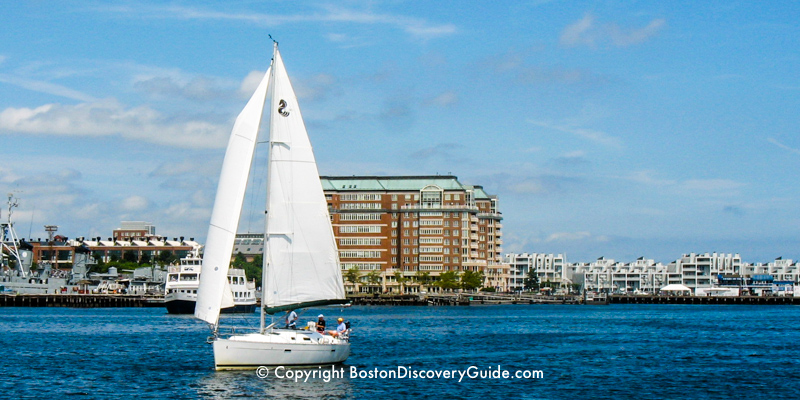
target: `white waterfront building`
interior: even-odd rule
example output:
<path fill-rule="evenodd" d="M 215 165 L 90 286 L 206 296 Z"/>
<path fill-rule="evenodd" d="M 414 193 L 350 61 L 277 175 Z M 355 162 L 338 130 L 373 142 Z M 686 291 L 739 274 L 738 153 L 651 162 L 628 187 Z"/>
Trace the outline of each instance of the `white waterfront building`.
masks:
<path fill-rule="evenodd" d="M 617 262 L 612 259 L 601 257 L 590 263 L 580 263 L 574 264 L 568 268 L 570 279 L 576 283 L 580 283 L 585 290 L 594 292 L 613 293 L 655 293 L 662 287 L 672 283 L 680 283 L 680 277 L 674 269 L 652 260 L 641 257 L 630 263 Z"/>
<path fill-rule="evenodd" d="M 505 262 L 511 266 L 508 278 L 510 290 L 523 290 L 525 277 L 531 268 L 536 268 L 540 283 L 549 282 L 558 283 L 560 287 L 567 287 L 571 284 L 580 284 L 582 288 L 588 291 L 610 293 L 657 293 L 662 287 L 672 284 L 685 285 L 695 292 L 699 289 L 709 288 L 718 286 L 720 277 L 726 279 L 735 278 L 750 279 L 756 277 L 770 276 L 770 280 L 781 283 L 765 290 L 788 290 L 788 283 L 800 283 L 800 265 L 792 260 L 779 258 L 772 262 L 751 264 L 744 262 L 738 253 L 688 253 L 666 265 L 643 256 L 630 263 L 620 262 L 603 257 L 589 263 L 567 263 L 565 255 L 559 254 L 525 253 L 510 253 L 505 255 Z"/>
<path fill-rule="evenodd" d="M 765 264 L 761 263 L 747 264 L 743 265 L 742 271 L 743 269 L 742 275 L 748 276 L 765 275 L 770 275 L 776 280 L 790 282 L 800 282 L 800 265 L 792 260 L 779 257 L 772 262 Z"/>
<path fill-rule="evenodd" d="M 711 253 L 697 254 L 693 253 L 685 254 L 680 258 L 670 264 L 682 277 L 682 284 L 692 289 L 712 287 L 716 280 L 718 275 L 730 276 L 743 275 L 742 266 L 743 264 L 739 253 L 733 254 L 717 253 Z"/>
<path fill-rule="evenodd" d="M 509 290 L 516 291 L 524 290 L 524 281 L 528 273 L 531 269 L 535 270 L 541 284 L 548 282 L 558 287 L 565 287 L 573 282 L 567 277 L 566 270 L 567 263 L 566 258 L 563 254 L 525 253 L 520 254 L 506 254 L 504 258 L 504 263 L 510 265 L 508 281 L 508 286 Z"/>

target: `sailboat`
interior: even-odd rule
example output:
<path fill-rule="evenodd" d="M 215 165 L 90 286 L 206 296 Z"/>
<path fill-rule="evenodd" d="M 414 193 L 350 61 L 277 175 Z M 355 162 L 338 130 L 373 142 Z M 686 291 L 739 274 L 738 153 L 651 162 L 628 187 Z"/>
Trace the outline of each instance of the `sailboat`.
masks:
<path fill-rule="evenodd" d="M 346 303 L 336 243 L 315 159 L 294 91 L 275 41 L 271 64 L 256 90 L 234 123 L 224 159 L 209 228 L 201 270 L 195 313 L 195 317 L 208 323 L 213 333 L 208 340 L 213 346 L 215 368 L 219 370 L 256 368 L 260 366 L 310 366 L 342 363 L 350 354 L 350 344 L 347 337 L 320 334 L 313 330 L 277 329 L 277 323 L 266 324 L 266 316 L 303 308 Z M 265 106 L 269 107 L 269 150 L 268 161 L 261 322 L 257 332 L 224 334 L 219 325 L 220 309 L 232 305 L 227 274 L 250 169 Z"/>

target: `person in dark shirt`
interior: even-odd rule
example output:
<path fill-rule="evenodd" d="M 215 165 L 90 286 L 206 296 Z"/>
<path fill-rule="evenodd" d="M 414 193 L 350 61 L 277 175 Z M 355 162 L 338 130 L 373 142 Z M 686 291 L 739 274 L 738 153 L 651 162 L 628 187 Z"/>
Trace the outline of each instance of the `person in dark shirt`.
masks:
<path fill-rule="evenodd" d="M 318 317 L 318 320 L 316 324 L 316 329 L 318 333 L 323 334 L 324 334 L 325 330 L 326 324 L 324 317 L 321 313 Z"/>

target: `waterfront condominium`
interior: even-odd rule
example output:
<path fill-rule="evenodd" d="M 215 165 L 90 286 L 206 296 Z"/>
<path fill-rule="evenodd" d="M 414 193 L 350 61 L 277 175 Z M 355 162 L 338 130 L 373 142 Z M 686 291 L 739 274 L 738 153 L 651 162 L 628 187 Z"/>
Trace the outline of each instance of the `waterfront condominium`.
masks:
<path fill-rule="evenodd" d="M 501 217 L 496 196 L 488 195 L 481 186 L 461 184 L 455 176 L 438 176 L 357 176 L 343 177 L 323 176 L 321 180 L 330 211 L 343 272 L 356 269 L 363 275 L 358 282 L 345 282 L 348 291 L 371 292 L 415 293 L 426 290 L 437 290 L 432 284 L 442 273 L 471 271 L 484 273 L 483 286 L 507 291 L 508 264 L 504 264 L 501 256 L 502 232 Z"/>

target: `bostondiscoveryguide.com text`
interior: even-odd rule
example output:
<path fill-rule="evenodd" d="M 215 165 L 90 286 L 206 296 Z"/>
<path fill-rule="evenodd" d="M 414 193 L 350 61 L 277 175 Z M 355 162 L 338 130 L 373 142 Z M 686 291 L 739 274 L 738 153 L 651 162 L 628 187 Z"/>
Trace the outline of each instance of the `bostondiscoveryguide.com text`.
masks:
<path fill-rule="evenodd" d="M 281 366 L 275 367 L 260 366 L 255 370 L 258 378 L 266 378 L 289 379 L 296 382 L 321 379 L 325 382 L 329 382 L 333 379 L 448 379 L 460 382 L 471 380 L 492 379 L 542 379 L 544 374 L 542 370 L 510 370 L 504 369 L 499 365 L 487 367 L 470 366 L 464 369 L 425 369 L 402 366 L 387 368 L 377 368 L 367 369 L 354 366 L 345 367 L 339 366 L 322 367 L 307 369 L 294 369 Z"/>

